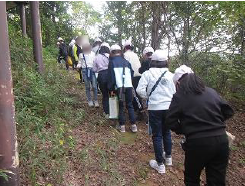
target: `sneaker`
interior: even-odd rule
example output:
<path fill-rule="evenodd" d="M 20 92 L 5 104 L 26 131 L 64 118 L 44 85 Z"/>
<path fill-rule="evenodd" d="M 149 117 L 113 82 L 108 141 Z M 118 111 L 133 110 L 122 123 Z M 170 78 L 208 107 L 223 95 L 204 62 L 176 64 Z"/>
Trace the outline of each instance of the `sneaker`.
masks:
<path fill-rule="evenodd" d="M 162 174 L 166 173 L 165 167 L 164 164 L 158 165 L 157 161 L 155 160 L 150 160 L 149 164 L 151 164 L 149 165 L 159 173 Z"/>
<path fill-rule="evenodd" d="M 105 119 L 109 119 L 109 114 L 105 114 Z"/>
<path fill-rule="evenodd" d="M 95 100 L 94 105 L 97 109 L 99 106 L 99 105 L 98 101 L 96 101 Z"/>
<path fill-rule="evenodd" d="M 88 103 L 89 107 L 93 107 L 94 105 L 92 101 L 89 101 Z"/>
<path fill-rule="evenodd" d="M 170 156 L 171 157 L 166 157 L 165 160 L 165 165 L 170 166 L 172 166 L 172 157 Z"/>
<path fill-rule="evenodd" d="M 126 132 L 125 125 L 120 125 L 119 127 L 119 131 L 123 133 L 125 133 Z"/>
<path fill-rule="evenodd" d="M 132 124 L 134 125 L 131 125 L 131 130 L 134 134 L 135 133 L 137 132 L 137 128 L 136 124 Z"/>

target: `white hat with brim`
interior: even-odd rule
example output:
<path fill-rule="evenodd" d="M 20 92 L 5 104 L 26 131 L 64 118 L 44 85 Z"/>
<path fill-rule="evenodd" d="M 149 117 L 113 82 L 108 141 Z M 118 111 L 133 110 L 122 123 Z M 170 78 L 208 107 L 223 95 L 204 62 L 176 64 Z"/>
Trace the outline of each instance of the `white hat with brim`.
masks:
<path fill-rule="evenodd" d="M 59 41 L 64 41 L 63 38 L 59 37 L 58 40 Z"/>
<path fill-rule="evenodd" d="M 96 37 L 95 42 L 101 42 L 103 41 L 99 38 L 97 38 Z"/>
<path fill-rule="evenodd" d="M 143 53 L 144 55 L 151 52 L 152 53 L 154 53 L 154 49 L 151 47 L 146 47 L 143 51 Z"/>
<path fill-rule="evenodd" d="M 110 49 L 110 45 L 108 43 L 104 42 L 101 44 L 101 47 L 104 46 Z"/>
<path fill-rule="evenodd" d="M 182 65 L 176 69 L 174 74 L 173 79 L 174 83 L 176 84 L 179 79 L 185 74 L 187 74 L 194 73 L 191 68 L 185 65 Z"/>
<path fill-rule="evenodd" d="M 124 49 L 126 46 L 132 46 L 132 44 L 131 40 L 126 40 L 123 46 Z"/>
<path fill-rule="evenodd" d="M 152 54 L 151 59 L 153 61 L 164 61 L 168 60 L 166 53 L 164 50 L 157 50 Z"/>
<path fill-rule="evenodd" d="M 121 47 L 119 45 L 115 44 L 111 46 L 110 51 L 121 50 Z"/>

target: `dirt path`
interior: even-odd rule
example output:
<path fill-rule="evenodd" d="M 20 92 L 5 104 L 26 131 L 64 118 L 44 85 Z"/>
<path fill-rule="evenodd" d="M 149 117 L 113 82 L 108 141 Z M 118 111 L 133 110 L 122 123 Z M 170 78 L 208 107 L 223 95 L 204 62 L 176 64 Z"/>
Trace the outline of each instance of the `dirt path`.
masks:
<path fill-rule="evenodd" d="M 104 119 L 102 112 L 102 108 L 97 109 L 88 107 L 86 101 L 84 84 L 78 85 L 74 81 L 74 86 L 80 86 L 81 88 L 72 88 L 72 95 L 77 97 L 78 101 L 77 108 L 83 109 L 84 122 L 74 127 L 72 133 L 77 143 L 75 149 L 67 159 L 68 168 L 64 177 L 65 181 L 64 186 L 80 186 L 84 185 L 91 186 L 120 186 L 124 185 L 129 186 L 156 186 L 160 185 L 175 186 L 183 185 L 183 171 L 184 153 L 179 144 L 181 137 L 177 136 L 173 134 L 173 167 L 167 167 L 165 175 L 159 175 L 153 170 L 149 168 L 148 161 L 154 157 L 151 139 L 147 132 L 147 126 L 143 123 L 138 123 L 139 132 L 136 134 L 131 133 L 128 128 L 126 134 L 121 134 L 115 129 L 116 121 L 108 120 Z M 245 128 L 244 123 L 245 114 L 238 111 L 234 118 L 227 122 L 228 130 L 236 136 L 236 142 L 231 150 L 227 181 L 227 185 L 236 186 L 245 185 L 245 136 Z M 202 179 L 204 180 L 204 175 Z"/>

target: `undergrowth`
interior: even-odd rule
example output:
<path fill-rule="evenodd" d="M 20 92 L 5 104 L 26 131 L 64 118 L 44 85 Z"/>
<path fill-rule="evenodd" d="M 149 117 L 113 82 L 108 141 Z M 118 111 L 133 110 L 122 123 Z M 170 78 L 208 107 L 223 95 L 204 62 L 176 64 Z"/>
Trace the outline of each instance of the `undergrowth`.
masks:
<path fill-rule="evenodd" d="M 66 164 L 66 158 L 75 146 L 75 142 L 71 134 L 71 119 L 73 124 L 80 124 L 83 118 L 83 109 L 75 110 L 77 101 L 76 97 L 70 95 L 70 85 L 74 82 L 65 70 L 58 68 L 56 60 L 57 50 L 53 47 L 43 49 L 45 68 L 45 73 L 41 76 L 37 71 L 37 66 L 33 59 L 32 48 L 32 43 L 31 39 L 22 37 L 10 24 L 9 27 L 12 70 L 13 81 L 15 100 L 16 119 L 20 158 L 20 169 L 21 185 L 61 185 Z"/>

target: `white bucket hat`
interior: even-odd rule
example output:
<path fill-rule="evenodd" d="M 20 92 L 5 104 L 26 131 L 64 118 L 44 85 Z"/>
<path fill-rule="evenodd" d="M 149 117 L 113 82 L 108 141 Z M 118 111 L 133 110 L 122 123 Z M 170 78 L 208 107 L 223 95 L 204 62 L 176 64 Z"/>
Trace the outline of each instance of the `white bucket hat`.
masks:
<path fill-rule="evenodd" d="M 104 46 L 110 49 L 110 45 L 108 43 L 104 42 L 101 44 L 101 47 Z"/>
<path fill-rule="evenodd" d="M 59 41 L 64 41 L 63 38 L 59 37 L 58 40 Z"/>
<path fill-rule="evenodd" d="M 97 38 L 96 37 L 95 42 L 101 42 L 103 41 L 99 38 Z"/>
<path fill-rule="evenodd" d="M 151 47 L 146 47 L 143 51 L 143 55 L 144 55 L 151 52 L 154 53 L 154 49 Z"/>
<path fill-rule="evenodd" d="M 156 50 L 152 55 L 151 57 L 152 61 L 164 61 L 168 60 L 167 55 L 164 53 L 167 53 L 163 50 Z"/>
<path fill-rule="evenodd" d="M 187 74 L 194 73 L 191 68 L 186 66 L 187 65 L 182 65 L 176 69 L 174 74 L 173 79 L 174 83 L 176 84 L 179 79 L 185 74 Z"/>
<path fill-rule="evenodd" d="M 110 51 L 121 50 L 121 47 L 119 45 L 115 44 L 111 46 Z"/>

